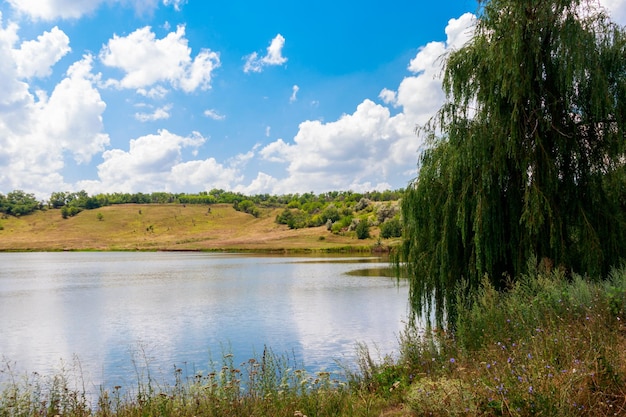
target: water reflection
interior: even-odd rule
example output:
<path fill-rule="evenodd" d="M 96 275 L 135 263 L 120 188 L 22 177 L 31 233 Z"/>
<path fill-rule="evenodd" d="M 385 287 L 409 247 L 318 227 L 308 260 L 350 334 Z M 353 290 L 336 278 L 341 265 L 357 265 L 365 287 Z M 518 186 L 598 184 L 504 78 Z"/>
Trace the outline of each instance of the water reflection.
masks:
<path fill-rule="evenodd" d="M 125 385 L 137 380 L 136 365 L 148 363 L 153 370 L 169 374 L 173 366 L 183 364 L 190 369 L 207 369 L 209 361 L 230 351 L 241 362 L 257 355 L 268 345 L 275 353 L 290 353 L 311 369 L 333 368 L 336 360 L 352 360 L 357 341 L 375 345 L 385 354 L 397 349 L 397 336 L 402 330 L 407 311 L 407 285 L 382 276 L 353 276 L 349 274 L 360 266 L 351 259 L 259 256 L 191 253 L 0 253 L 0 292 L 0 355 L 6 361 L 15 361 L 19 369 L 30 372 L 51 373 L 61 360 L 71 361 L 75 356 L 79 358 L 86 379 L 96 385 Z M 375 258 L 364 258 L 368 266 L 382 270 L 386 264 Z"/>

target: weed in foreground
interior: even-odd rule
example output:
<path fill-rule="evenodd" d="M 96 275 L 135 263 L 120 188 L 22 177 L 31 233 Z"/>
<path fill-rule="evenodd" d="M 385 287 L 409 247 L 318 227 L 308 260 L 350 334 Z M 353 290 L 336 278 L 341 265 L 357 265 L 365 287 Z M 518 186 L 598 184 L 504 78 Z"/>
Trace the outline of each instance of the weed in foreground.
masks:
<path fill-rule="evenodd" d="M 405 394 L 406 401 L 421 415 L 498 415 L 601 416 L 626 415 L 626 329 L 621 301 L 626 289 L 626 268 L 614 270 L 608 282 L 595 282 L 576 276 L 567 280 L 561 271 L 538 270 L 520 279 L 505 293 L 496 292 L 486 281 L 472 302 L 462 302 L 456 332 L 407 330 L 401 341 L 402 358 L 397 366 L 402 366 L 413 381 Z"/>

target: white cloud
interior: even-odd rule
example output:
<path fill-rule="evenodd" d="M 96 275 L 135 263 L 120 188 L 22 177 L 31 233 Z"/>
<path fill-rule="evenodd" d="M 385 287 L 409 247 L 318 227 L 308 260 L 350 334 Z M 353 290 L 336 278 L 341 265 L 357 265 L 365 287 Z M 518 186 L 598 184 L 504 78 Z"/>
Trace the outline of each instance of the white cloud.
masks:
<path fill-rule="evenodd" d="M 298 85 L 294 85 L 292 88 L 292 94 L 289 101 L 292 103 L 296 101 L 297 99 L 297 94 L 299 91 L 299 87 Z"/>
<path fill-rule="evenodd" d="M 161 99 L 165 97 L 167 95 L 168 91 L 167 89 L 161 86 L 156 86 L 150 89 L 140 88 L 135 91 L 139 94 L 148 98 L 155 99 Z"/>
<path fill-rule="evenodd" d="M 611 17 L 613 21 L 623 26 L 626 25 L 626 0 L 600 0 L 600 4 L 604 6 L 608 10 Z"/>
<path fill-rule="evenodd" d="M 187 3 L 186 2 L 188 1 L 184 0 L 163 0 L 163 4 L 166 6 L 173 6 L 175 10 L 179 11 L 182 9 L 182 5 Z"/>
<path fill-rule="evenodd" d="M 445 55 L 452 50 L 457 49 L 470 40 L 473 32 L 472 30 L 476 20 L 474 15 L 467 13 L 456 19 L 450 19 L 445 30 L 447 37 L 446 42 L 431 42 L 419 50 L 418 54 L 410 61 L 408 69 L 416 75 L 407 77 L 402 81 L 398 89 L 395 104 L 402 106 L 407 117 L 415 123 L 420 125 L 426 123 L 442 105 L 445 99 L 441 84 L 441 79 Z"/>
<path fill-rule="evenodd" d="M 61 30 L 56 26 L 49 32 L 45 32 L 37 37 L 37 40 L 33 40 L 22 42 L 20 49 L 13 50 L 13 56 L 17 67 L 18 75 L 23 78 L 40 77 L 44 77 L 50 75 L 52 66 L 58 62 L 61 58 L 71 51 L 69 44 L 69 37 Z"/>
<path fill-rule="evenodd" d="M 183 161 L 183 149 L 187 148 L 196 149 L 206 142 L 206 138 L 196 132 L 186 137 L 180 136 L 165 130 L 159 130 L 157 134 L 146 135 L 130 141 L 129 150 L 113 149 L 102 153 L 104 161 L 98 166 L 98 180 L 78 182 L 78 186 L 86 190 L 90 193 L 151 191 L 192 192 L 214 188 L 232 189 L 234 183 L 242 179 L 237 168 L 221 164 L 213 158 L 199 160 Z"/>
<path fill-rule="evenodd" d="M 249 195 L 262 194 L 268 192 L 268 190 L 273 190 L 277 186 L 278 180 L 267 174 L 262 172 L 259 172 L 254 180 L 247 186 L 239 185 L 235 187 L 234 191 L 239 192 L 245 195 Z"/>
<path fill-rule="evenodd" d="M 395 105 L 397 97 L 396 98 L 397 95 L 395 91 L 390 90 L 386 88 L 384 88 L 379 94 L 379 98 L 381 98 L 385 104 L 388 104 Z"/>
<path fill-rule="evenodd" d="M 21 13 L 25 14 L 34 19 L 48 20 L 61 19 L 78 19 L 85 15 L 93 14 L 103 3 L 127 5 L 128 4 L 134 8 L 137 13 L 142 14 L 148 13 L 154 10 L 158 5 L 158 0 L 8 0 L 12 7 Z M 163 0 L 164 5 L 173 5 L 178 11 L 184 2 L 183 0 Z"/>
<path fill-rule="evenodd" d="M 277 34 L 275 38 L 271 41 L 270 46 L 268 46 L 266 55 L 262 57 L 258 56 L 257 52 L 254 52 L 246 57 L 246 62 L 244 66 L 244 72 L 261 72 L 265 66 L 275 66 L 284 64 L 288 59 L 282 56 L 282 50 L 285 43 L 285 39 L 281 34 Z"/>
<path fill-rule="evenodd" d="M 321 192 L 336 189 L 356 189 L 374 188 L 381 184 L 387 184 L 387 178 L 392 167 L 410 162 L 415 163 L 417 147 L 412 127 L 407 123 L 403 114 L 391 117 L 388 109 L 369 100 L 364 100 L 353 114 L 343 116 L 335 122 L 306 121 L 302 123 L 292 145 L 280 139 L 266 146 L 259 152 L 261 157 L 269 161 L 287 163 L 288 178 L 275 182 L 273 192 L 280 193 L 293 192 L 304 189 Z M 408 145 L 406 149 L 396 152 L 398 143 Z"/>
<path fill-rule="evenodd" d="M 0 189 L 26 189 L 40 196 L 55 190 L 66 187 L 61 173 L 65 165 L 65 155 L 70 153 L 78 163 L 87 163 L 109 143 L 109 137 L 103 130 L 102 115 L 106 106 L 94 85 L 98 80 L 92 73 L 92 57 L 88 55 L 71 65 L 65 76 L 53 89 L 49 96 L 44 90 L 31 93 L 29 84 L 23 81 L 23 77 L 44 75 L 59 57 L 65 54 L 67 44 L 63 33 L 54 29 L 41 35 L 34 41 L 22 42 L 22 49 L 13 49 L 20 39 L 17 34 L 18 26 L 12 23 L 4 27 L 0 16 L 0 112 L 0 164 L 2 168 L 0 175 Z M 31 63 L 25 63 L 26 58 L 42 45 L 50 45 L 49 49 Z"/>
<path fill-rule="evenodd" d="M 97 9 L 104 0 L 83 0 L 79 1 L 71 0 L 8 0 L 14 9 L 26 14 L 32 18 L 46 20 L 50 20 L 58 18 L 78 18 L 86 14 L 91 13 Z"/>
<path fill-rule="evenodd" d="M 105 65 L 123 70 L 126 75 L 120 80 L 107 80 L 109 84 L 122 88 L 137 89 L 143 93 L 145 88 L 164 82 L 168 83 L 174 88 L 181 89 L 186 92 L 191 92 L 197 89 L 206 90 L 211 87 L 212 72 L 220 66 L 219 54 L 204 48 L 195 58 L 191 58 L 191 50 L 185 37 L 185 27 L 180 25 L 175 32 L 170 32 L 164 39 L 157 39 L 149 26 L 139 29 L 125 37 L 114 36 L 103 48 L 100 54 L 100 59 Z"/>
<path fill-rule="evenodd" d="M 216 111 L 213 109 L 208 109 L 204 111 L 204 115 L 214 120 L 220 121 L 225 119 L 227 117 L 224 115 L 220 114 Z"/>
<path fill-rule="evenodd" d="M 41 122 L 42 131 L 38 133 L 52 145 L 61 144 L 63 148 L 73 153 L 75 160 L 79 163 L 88 163 L 94 155 L 104 150 L 110 141 L 109 136 L 103 132 L 104 128 L 102 116 L 106 106 L 94 84 L 98 79 L 91 74 L 93 57 L 87 54 L 82 60 L 75 63 L 68 69 L 66 78 L 61 81 L 54 89 L 48 101 L 41 109 Z"/>
<path fill-rule="evenodd" d="M 259 151 L 260 157 L 269 162 L 286 164 L 288 175 L 286 179 L 259 178 L 254 182 L 256 188 L 264 184 L 276 193 L 298 192 L 304 189 L 319 192 L 337 189 L 367 190 L 389 188 L 390 177 L 395 173 L 414 173 L 420 148 L 424 140 L 415 134 L 415 125 L 425 123 L 439 108 L 445 99 L 441 86 L 442 57 L 452 48 L 458 48 L 471 37 L 471 28 L 475 18 L 469 13 L 457 19 L 451 19 L 446 29 L 447 42 L 432 42 L 423 47 L 410 62 L 408 68 L 413 74 L 402 81 L 397 91 L 383 89 L 379 95 L 385 104 L 401 107 L 401 112 L 392 117 L 389 108 L 375 103 L 368 99 L 359 104 L 353 113 L 344 115 L 336 121 L 325 123 L 321 121 L 306 121 L 300 124 L 298 132 L 291 143 L 279 139 L 269 144 Z"/>
<path fill-rule="evenodd" d="M 248 151 L 249 152 L 239 154 L 229 160 L 229 166 L 236 168 L 240 168 L 245 167 L 245 165 L 255 157 L 255 151 L 258 147 L 258 145 L 255 145 L 252 150 Z"/>
<path fill-rule="evenodd" d="M 155 121 L 159 120 L 168 119 L 170 116 L 169 110 L 170 111 L 172 107 L 171 103 L 162 107 L 156 109 L 151 113 L 146 113 L 144 112 L 135 114 L 135 118 L 140 121 L 143 122 Z"/>

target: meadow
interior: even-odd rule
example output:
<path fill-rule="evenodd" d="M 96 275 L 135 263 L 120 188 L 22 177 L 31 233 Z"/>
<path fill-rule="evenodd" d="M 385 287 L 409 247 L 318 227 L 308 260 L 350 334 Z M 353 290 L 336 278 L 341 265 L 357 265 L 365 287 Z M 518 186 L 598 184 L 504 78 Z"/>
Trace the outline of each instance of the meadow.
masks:
<path fill-rule="evenodd" d="M 254 251 L 288 252 L 327 251 L 369 251 L 376 243 L 377 231 L 372 230 L 372 238 L 360 240 L 351 233 L 332 233 L 324 226 L 293 229 L 275 222 L 276 216 L 284 210 L 277 208 L 263 208 L 257 217 L 234 209 L 231 204 L 117 204 L 83 211 L 71 217 L 63 218 L 58 209 L 40 210 L 24 216 L 8 216 L 0 221 L 0 250 L 27 251 L 72 250 L 185 250 Z"/>

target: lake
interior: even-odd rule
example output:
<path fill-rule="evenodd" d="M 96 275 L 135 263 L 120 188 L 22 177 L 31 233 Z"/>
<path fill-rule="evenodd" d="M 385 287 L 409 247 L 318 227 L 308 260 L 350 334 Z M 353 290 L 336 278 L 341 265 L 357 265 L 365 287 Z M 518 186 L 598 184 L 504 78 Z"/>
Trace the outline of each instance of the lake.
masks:
<path fill-rule="evenodd" d="M 266 346 L 276 354 L 285 354 L 312 371 L 337 370 L 337 361 L 348 365 L 354 361 L 357 343 L 364 343 L 382 355 L 397 353 L 399 335 L 404 328 L 408 310 L 408 283 L 391 278 L 358 272 L 365 269 L 378 270 L 387 266 L 386 262 L 374 257 L 339 257 L 279 256 L 178 252 L 54 252 L 50 253 L 0 253 L 0 370 L 7 366 L 17 372 L 37 372 L 44 375 L 58 372 L 62 367 L 76 369 L 91 387 L 129 386 L 136 382 L 141 370 L 148 369 L 154 378 L 170 378 L 176 365 L 189 374 L 210 369 L 211 360 L 220 363 L 223 354 L 233 354 L 236 363 L 260 356 Z"/>

